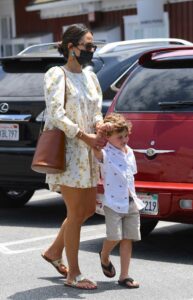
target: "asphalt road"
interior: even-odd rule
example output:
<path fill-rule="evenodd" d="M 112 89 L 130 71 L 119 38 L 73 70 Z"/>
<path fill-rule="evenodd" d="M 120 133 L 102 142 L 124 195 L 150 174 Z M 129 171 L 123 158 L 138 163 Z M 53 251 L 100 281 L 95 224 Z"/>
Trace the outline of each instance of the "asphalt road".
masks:
<path fill-rule="evenodd" d="M 121 299 L 133 300 L 137 299 L 150 300 L 193 300 L 193 225 L 189 225 L 160 222 L 159 224 L 150 236 L 143 240 L 134 244 L 133 256 L 130 268 L 130 275 L 140 282 L 140 289 L 132 290 L 125 289 L 117 285 L 119 269 L 119 262 L 118 249 L 115 249 L 112 255 L 112 259 L 117 271 L 117 275 L 114 279 L 109 279 L 104 276 L 101 270 L 98 252 L 99 252 L 105 232 L 104 221 L 103 217 L 96 215 L 88 220 L 82 229 L 80 251 L 79 255 L 82 272 L 90 278 L 94 279 L 98 284 L 98 289 L 93 291 L 87 291 L 64 287 L 62 278 L 51 265 L 43 260 L 40 255 L 42 250 L 46 248 L 55 236 L 62 221 L 65 216 L 65 209 L 60 195 L 43 190 L 36 193 L 32 199 L 24 208 L 18 209 L 0 210 L 0 300 L 10 299 L 17 300 L 24 300 L 71 299 Z"/>

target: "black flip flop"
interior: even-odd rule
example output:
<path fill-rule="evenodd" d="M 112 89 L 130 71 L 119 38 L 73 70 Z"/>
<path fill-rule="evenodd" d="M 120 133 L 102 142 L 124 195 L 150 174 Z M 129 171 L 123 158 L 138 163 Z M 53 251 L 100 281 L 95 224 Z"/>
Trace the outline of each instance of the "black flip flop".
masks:
<path fill-rule="evenodd" d="M 130 285 L 126 284 L 129 283 L 133 284 L 134 281 L 135 280 L 130 277 L 127 277 L 129 278 L 125 278 L 124 280 L 118 280 L 118 284 L 121 286 L 125 287 L 126 288 L 132 289 L 135 288 L 139 288 L 139 284 L 138 283 L 135 285 Z"/>
<path fill-rule="evenodd" d="M 111 264 L 111 260 L 108 265 L 108 266 L 105 265 L 101 263 L 102 270 L 104 275 L 107 277 L 111 278 L 115 276 L 116 275 L 116 271 L 112 263 Z M 101 251 L 99 252 L 100 260 L 101 262 Z M 108 272 L 112 274 L 110 275 L 108 274 L 104 271 L 108 271 Z"/>

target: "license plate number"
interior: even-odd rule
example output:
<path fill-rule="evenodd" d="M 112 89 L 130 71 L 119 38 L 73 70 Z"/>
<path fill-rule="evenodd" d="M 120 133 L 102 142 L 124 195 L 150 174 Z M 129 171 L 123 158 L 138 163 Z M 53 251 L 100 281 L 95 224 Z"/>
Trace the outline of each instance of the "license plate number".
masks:
<path fill-rule="evenodd" d="M 3 141 L 18 141 L 19 139 L 19 125 L 17 124 L 0 124 L 0 140 Z"/>
<path fill-rule="evenodd" d="M 146 214 L 157 215 L 158 213 L 158 196 L 157 194 L 141 193 L 137 193 L 137 196 L 142 200 L 145 205 L 145 206 L 142 211 L 141 209 L 141 214 Z"/>

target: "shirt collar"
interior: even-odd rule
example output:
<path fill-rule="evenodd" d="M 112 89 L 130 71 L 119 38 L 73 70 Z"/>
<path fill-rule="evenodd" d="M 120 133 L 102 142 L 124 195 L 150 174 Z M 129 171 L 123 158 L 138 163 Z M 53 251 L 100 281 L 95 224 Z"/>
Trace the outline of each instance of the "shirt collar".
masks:
<path fill-rule="evenodd" d="M 128 154 L 129 153 L 126 153 L 113 146 L 113 145 L 108 142 L 106 146 L 106 149 L 109 150 L 114 153 L 120 155 L 124 156 Z M 128 145 L 127 147 L 126 145 L 127 149 L 128 151 L 129 149 Z"/>

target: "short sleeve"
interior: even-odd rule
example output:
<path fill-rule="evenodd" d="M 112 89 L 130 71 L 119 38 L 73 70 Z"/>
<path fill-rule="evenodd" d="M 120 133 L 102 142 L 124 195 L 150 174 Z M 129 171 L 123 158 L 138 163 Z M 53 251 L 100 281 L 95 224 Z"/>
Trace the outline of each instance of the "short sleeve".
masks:
<path fill-rule="evenodd" d="M 64 72 L 60 67 L 53 67 L 46 72 L 44 79 L 44 91 L 45 95 L 46 105 L 47 116 L 46 116 L 53 125 L 54 126 L 64 131 L 67 137 L 72 138 L 74 138 L 77 134 L 79 130 L 78 124 L 76 124 L 69 119 L 66 115 L 64 104 L 65 95 L 64 95 L 66 79 L 65 81 Z"/>

